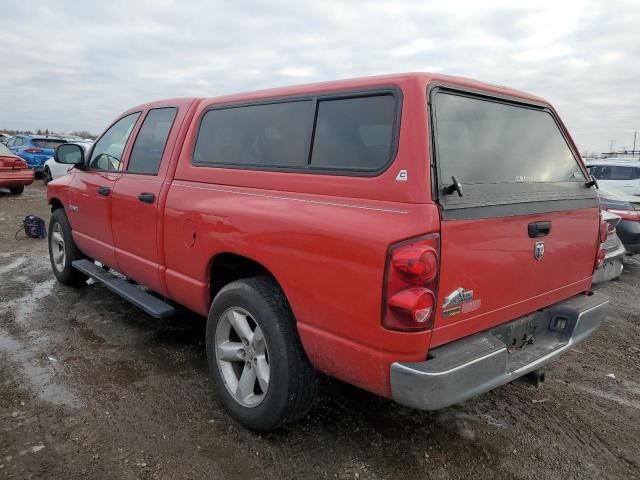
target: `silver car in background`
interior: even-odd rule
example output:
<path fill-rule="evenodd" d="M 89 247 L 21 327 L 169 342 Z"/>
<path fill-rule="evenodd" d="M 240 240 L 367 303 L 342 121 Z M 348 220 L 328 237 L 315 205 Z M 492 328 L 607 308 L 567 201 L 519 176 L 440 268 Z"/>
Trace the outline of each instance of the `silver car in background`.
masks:
<path fill-rule="evenodd" d="M 608 235 L 606 240 L 603 244 L 605 251 L 605 260 L 601 268 L 596 271 L 593 276 L 593 285 L 598 285 L 617 278 L 623 273 L 623 259 L 626 253 L 625 248 L 616 233 L 616 226 L 622 218 L 617 215 L 611 213 L 607 211 L 602 211 L 601 215 L 608 225 Z"/>

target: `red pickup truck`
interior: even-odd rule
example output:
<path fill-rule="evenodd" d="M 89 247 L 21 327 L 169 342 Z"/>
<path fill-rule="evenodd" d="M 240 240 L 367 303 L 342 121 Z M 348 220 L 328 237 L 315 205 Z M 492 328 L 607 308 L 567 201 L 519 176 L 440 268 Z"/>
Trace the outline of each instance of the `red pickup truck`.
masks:
<path fill-rule="evenodd" d="M 590 291 L 593 271 L 602 261 L 606 225 L 602 225 L 594 186 L 567 131 L 551 104 L 519 91 L 450 76 L 415 73 L 322 83 L 221 97 L 166 100 L 138 106 L 123 113 L 85 154 L 78 145 L 64 144 L 57 149 L 56 161 L 74 166 L 69 175 L 49 183 L 48 198 L 52 211 L 48 236 L 53 273 L 64 284 L 82 284 L 90 276 L 158 318 L 172 314 L 177 303 L 207 317 L 206 348 L 211 373 L 224 406 L 240 424 L 257 431 L 269 431 L 303 416 L 314 402 L 318 371 L 417 409 L 437 409 L 457 403 L 534 371 L 592 333 L 604 319 L 607 299 Z"/>

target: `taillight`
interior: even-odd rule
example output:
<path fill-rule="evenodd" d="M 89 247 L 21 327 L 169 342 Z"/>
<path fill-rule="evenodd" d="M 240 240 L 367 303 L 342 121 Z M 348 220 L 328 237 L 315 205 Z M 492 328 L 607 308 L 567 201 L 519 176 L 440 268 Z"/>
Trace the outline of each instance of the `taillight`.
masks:
<path fill-rule="evenodd" d="M 34 148 L 26 148 L 24 151 L 31 154 L 42 153 L 43 151 L 42 149 Z"/>
<path fill-rule="evenodd" d="M 26 161 L 22 160 L 15 160 L 12 167 L 14 169 L 24 169 L 28 166 Z"/>
<path fill-rule="evenodd" d="M 603 266 L 606 254 L 603 244 L 606 241 L 609 234 L 609 223 L 602 218 L 602 213 L 601 211 L 600 216 L 599 237 L 598 248 L 594 265 L 594 271 L 602 267 Z"/>
<path fill-rule="evenodd" d="M 439 260 L 440 238 L 439 233 L 426 236 L 392 245 L 389 249 L 387 261 L 383 294 L 382 323 L 384 327 L 393 330 L 410 331 L 425 330 L 433 328 L 435 316 L 439 267 Z"/>
<path fill-rule="evenodd" d="M 607 211 L 613 214 L 620 216 L 624 220 L 631 221 L 640 222 L 640 210 L 613 209 L 607 209 Z"/>
<path fill-rule="evenodd" d="M 596 270 L 602 267 L 603 266 L 606 254 L 604 247 L 600 245 L 598 250 L 596 259 L 595 266 L 594 266 Z"/>
<path fill-rule="evenodd" d="M 601 243 L 606 241 L 606 240 L 608 236 L 608 223 L 604 220 L 601 217 L 600 221 L 599 238 L 599 239 Z"/>

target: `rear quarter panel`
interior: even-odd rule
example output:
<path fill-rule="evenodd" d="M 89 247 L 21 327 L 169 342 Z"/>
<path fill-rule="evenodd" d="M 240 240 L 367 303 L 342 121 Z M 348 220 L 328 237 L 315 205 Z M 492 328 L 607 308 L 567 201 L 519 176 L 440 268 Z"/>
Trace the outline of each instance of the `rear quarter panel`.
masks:
<path fill-rule="evenodd" d="M 216 255 L 225 252 L 246 256 L 265 266 L 280 283 L 293 310 L 303 344 L 313 364 L 324 372 L 381 394 L 387 394 L 386 378 L 391 361 L 424 359 L 429 342 L 429 332 L 411 334 L 390 332 L 381 327 L 382 286 L 387 249 L 390 243 L 438 229 L 438 213 L 434 206 L 353 200 L 346 203 L 343 198 L 293 194 L 277 195 L 265 190 L 215 186 L 199 183 L 175 181 L 167 198 L 166 217 L 167 286 L 172 297 L 203 314 L 207 313 L 209 302 L 209 268 Z M 196 232 L 195 245 L 188 247 L 191 224 Z"/>

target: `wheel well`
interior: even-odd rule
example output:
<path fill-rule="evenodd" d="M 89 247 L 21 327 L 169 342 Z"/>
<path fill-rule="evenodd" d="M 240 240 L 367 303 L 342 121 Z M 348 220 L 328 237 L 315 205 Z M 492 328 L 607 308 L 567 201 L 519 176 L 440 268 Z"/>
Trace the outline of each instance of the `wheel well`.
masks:
<path fill-rule="evenodd" d="M 49 202 L 49 203 L 51 206 L 51 212 L 61 208 L 64 208 L 62 202 L 59 200 L 55 198 L 52 198 Z"/>
<path fill-rule="evenodd" d="M 240 279 L 258 276 L 267 276 L 275 279 L 271 272 L 258 262 L 246 257 L 230 253 L 223 253 L 216 256 L 211 266 L 210 275 L 210 301 L 212 301 L 220 290 L 226 285 L 232 282 Z"/>

